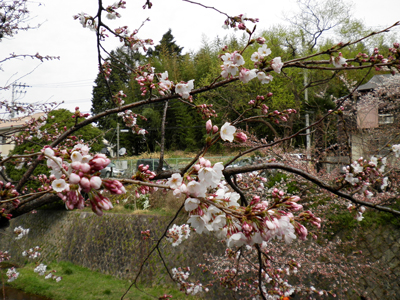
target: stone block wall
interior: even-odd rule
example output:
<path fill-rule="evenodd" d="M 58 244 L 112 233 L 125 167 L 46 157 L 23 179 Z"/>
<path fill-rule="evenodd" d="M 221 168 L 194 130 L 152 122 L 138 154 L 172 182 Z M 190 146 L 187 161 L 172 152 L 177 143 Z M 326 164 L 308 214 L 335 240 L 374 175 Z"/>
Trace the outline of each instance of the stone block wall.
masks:
<path fill-rule="evenodd" d="M 36 214 L 27 214 L 11 221 L 11 226 L 4 231 L 0 230 L 0 249 L 10 251 L 14 262 L 23 262 L 27 259 L 21 256 L 22 249 L 26 249 L 39 245 L 42 249 L 41 261 L 48 262 L 55 260 L 68 261 L 95 270 L 122 278 L 133 279 L 136 275 L 142 262 L 154 243 L 148 240 L 144 241 L 141 236 L 141 231 L 150 229 L 152 238 L 156 239 L 161 236 L 172 217 L 149 215 L 106 214 L 101 218 L 90 212 L 41 210 Z M 370 299 L 400 299 L 400 229 L 389 225 L 369 228 L 358 237 L 358 248 L 373 261 L 379 260 L 385 264 L 392 275 L 391 280 L 379 273 L 363 274 L 361 282 Z M 204 254 L 210 254 L 222 256 L 225 250 L 225 244 L 221 244 L 213 235 L 204 236 L 192 232 L 190 238 L 179 247 L 172 247 L 170 243 L 165 240 L 161 243 L 162 254 L 169 270 L 175 267 L 190 267 L 192 272 L 192 280 L 207 281 L 197 264 L 204 262 Z M 144 266 L 140 281 L 150 284 L 157 285 L 171 282 L 159 256 L 155 252 Z M 205 299 L 231 299 L 230 293 L 215 286 L 210 293 L 205 294 Z M 29 237 L 16 242 L 12 237 L 12 231 L 17 226 L 30 228 Z M 176 224 L 186 223 L 187 217 L 182 217 Z"/>
<path fill-rule="evenodd" d="M 0 232 L 0 249 L 7 250 L 11 253 L 13 262 L 23 262 L 27 259 L 21 256 L 22 249 L 38 246 L 42 248 L 41 260 L 48 262 L 55 260 L 66 261 L 121 278 L 134 279 L 142 262 L 153 245 L 152 241 L 142 239 L 141 232 L 149 229 L 153 239 L 157 239 L 161 236 L 172 217 L 146 215 L 104 214 L 101 218 L 90 212 L 74 212 L 41 210 L 36 214 L 27 214 L 11 221 L 11 226 L 4 232 Z M 189 239 L 183 242 L 182 247 L 173 247 L 164 239 L 160 247 L 164 259 L 169 269 L 176 267 L 190 267 L 192 272 L 190 279 L 194 281 L 205 277 L 196 265 L 204 261 L 204 254 L 224 255 L 225 247 L 212 235 L 205 237 L 192 232 Z M 172 283 L 156 251 L 144 266 L 140 281 L 154 285 Z M 17 242 L 12 237 L 12 230 L 17 226 L 30 229 L 29 238 L 24 238 Z M 206 298 L 213 299 L 225 298 L 226 292 L 215 288 L 207 294 Z M 186 218 L 174 222 L 178 225 L 185 222 Z"/>

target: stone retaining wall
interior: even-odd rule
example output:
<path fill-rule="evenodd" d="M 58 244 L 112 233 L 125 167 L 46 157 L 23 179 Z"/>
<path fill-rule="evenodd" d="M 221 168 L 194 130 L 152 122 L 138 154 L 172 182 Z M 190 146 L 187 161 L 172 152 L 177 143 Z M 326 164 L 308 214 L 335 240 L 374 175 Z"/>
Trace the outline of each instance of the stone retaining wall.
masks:
<path fill-rule="evenodd" d="M 13 261 L 22 263 L 26 259 L 20 255 L 22 250 L 39 245 L 42 249 L 42 260 L 46 262 L 57 260 L 68 261 L 95 270 L 122 278 L 133 279 L 153 243 L 149 240 L 144 241 L 141 236 L 141 231 L 150 229 L 152 238 L 156 239 L 161 236 L 171 218 L 166 216 L 115 214 L 106 214 L 101 218 L 90 212 L 75 212 L 42 210 L 35 214 L 27 214 L 11 221 L 11 225 L 4 233 L 0 230 L 0 250 L 9 250 L 13 257 Z M 379 260 L 387 266 L 396 280 L 384 278 L 379 272 L 368 274 L 360 274 L 362 287 L 366 291 L 371 299 L 400 299 L 400 229 L 389 225 L 383 227 L 376 226 L 366 231 L 359 237 L 358 248 L 373 261 Z M 204 275 L 195 265 L 204 261 L 204 254 L 223 255 L 225 248 L 225 244 L 221 244 L 213 235 L 201 236 L 192 232 L 190 238 L 180 247 L 172 247 L 170 243 L 164 240 L 161 244 L 162 254 L 164 259 L 170 270 L 175 267 L 191 267 L 194 282 L 197 278 L 205 282 Z M 157 285 L 171 282 L 159 256 L 155 253 L 144 266 L 140 281 Z M 24 238 L 18 242 L 7 236 L 12 236 L 12 231 L 17 225 L 30 229 L 29 238 Z M 205 295 L 205 299 L 232 299 L 227 291 L 215 287 Z M 184 217 L 174 223 L 181 224 L 188 218 Z"/>
<path fill-rule="evenodd" d="M 27 259 L 21 256 L 21 250 L 38 245 L 42 248 L 42 261 L 47 262 L 54 260 L 68 261 L 95 270 L 122 278 L 133 279 L 136 275 L 142 262 L 154 243 L 148 240 L 144 241 L 141 236 L 141 231 L 150 229 L 152 238 L 156 239 L 161 236 L 172 217 L 144 215 L 104 214 L 101 218 L 90 212 L 83 212 L 51 211 L 43 210 L 35 214 L 27 214 L 11 221 L 11 225 L 6 231 L 7 236 L 12 236 L 12 230 L 17 226 L 30 229 L 29 238 L 24 238 L 18 241 L 0 234 L 0 249 L 7 250 L 11 253 L 13 262 L 21 263 Z M 192 232 L 188 240 L 184 241 L 183 247 L 172 247 L 170 243 L 164 240 L 161 244 L 162 254 L 170 270 L 175 267 L 191 267 L 193 281 L 203 276 L 196 264 L 204 261 L 204 252 L 222 256 L 226 248 L 211 235 L 206 238 Z M 155 253 L 144 266 L 140 281 L 157 285 L 167 283 L 172 283 L 157 253 Z M 206 298 L 213 299 L 218 299 L 226 293 L 215 289 Z M 178 220 L 176 224 L 182 224 L 182 220 Z"/>

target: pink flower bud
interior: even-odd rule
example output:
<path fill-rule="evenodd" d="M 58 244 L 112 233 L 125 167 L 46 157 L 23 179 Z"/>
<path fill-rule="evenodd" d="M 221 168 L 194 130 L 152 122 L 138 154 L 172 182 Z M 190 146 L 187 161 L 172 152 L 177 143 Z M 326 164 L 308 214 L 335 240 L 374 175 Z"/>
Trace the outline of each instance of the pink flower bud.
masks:
<path fill-rule="evenodd" d="M 265 38 L 261 37 L 260 37 L 256 39 L 257 43 L 261 45 L 264 44 L 265 44 L 266 40 Z"/>
<path fill-rule="evenodd" d="M 253 226 L 245 222 L 242 227 L 243 232 L 246 234 L 250 234 L 253 229 Z"/>
<path fill-rule="evenodd" d="M 76 170 L 79 170 L 81 165 L 81 162 L 77 161 L 71 163 L 71 167 Z"/>
<path fill-rule="evenodd" d="M 101 178 L 97 176 L 92 176 L 90 180 L 90 184 L 91 188 L 95 189 L 97 189 L 95 190 L 100 189 L 102 182 Z"/>
<path fill-rule="evenodd" d="M 89 191 L 90 189 L 90 182 L 88 178 L 84 177 L 82 179 L 81 177 L 80 184 L 81 186 L 84 191 Z"/>
<path fill-rule="evenodd" d="M 239 132 L 235 133 L 235 137 L 234 135 L 235 140 L 241 143 L 245 143 L 247 140 L 247 135 L 242 132 Z"/>
<path fill-rule="evenodd" d="M 207 133 L 210 133 L 212 130 L 212 121 L 209 119 L 206 123 L 206 129 Z"/>
<path fill-rule="evenodd" d="M 204 167 L 206 162 L 206 159 L 204 157 L 200 157 L 199 160 L 200 165 Z"/>
<path fill-rule="evenodd" d="M 211 166 L 211 162 L 210 161 L 206 159 L 205 161 L 205 165 L 203 165 L 207 168 L 210 168 Z"/>
<path fill-rule="evenodd" d="M 71 173 L 69 177 L 69 183 L 74 184 L 78 184 L 80 182 L 81 178 L 80 176 L 74 173 Z"/>
<path fill-rule="evenodd" d="M 306 240 L 308 233 L 307 228 L 300 224 L 297 224 L 299 225 L 295 227 L 295 230 L 301 240 Z"/>
<path fill-rule="evenodd" d="M 81 163 L 80 169 L 82 172 L 87 173 L 90 171 L 91 167 L 89 164 L 85 163 L 83 163 L 82 165 Z"/>
<path fill-rule="evenodd" d="M 212 129 L 213 129 L 213 132 L 214 134 L 218 132 L 219 131 L 218 126 L 214 125 Z"/>

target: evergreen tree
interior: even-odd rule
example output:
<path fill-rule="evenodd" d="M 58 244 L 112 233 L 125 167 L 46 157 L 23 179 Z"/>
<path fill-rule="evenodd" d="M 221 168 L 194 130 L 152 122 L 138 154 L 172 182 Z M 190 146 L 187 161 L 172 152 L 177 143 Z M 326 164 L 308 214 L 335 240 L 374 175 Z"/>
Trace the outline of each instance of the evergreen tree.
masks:
<path fill-rule="evenodd" d="M 155 56 L 159 57 L 162 54 L 166 54 L 180 57 L 183 49 L 183 47 L 178 46 L 174 40 L 174 36 L 172 35 L 172 31 L 170 28 L 162 37 L 162 38 L 157 46 L 156 44 L 154 51 L 150 48 L 148 51 L 147 55 L 150 57 Z"/>
<path fill-rule="evenodd" d="M 116 106 L 112 99 L 112 95 L 117 94 L 121 89 L 128 97 L 124 99 L 125 103 L 131 103 L 141 98 L 139 88 L 136 82 L 132 78 L 132 69 L 134 69 L 137 61 L 141 61 L 144 57 L 138 52 L 132 52 L 128 47 L 121 47 L 111 52 L 108 60 L 112 69 L 109 79 L 106 81 L 102 73 L 98 73 L 92 93 L 92 106 L 91 111 L 94 115 Z M 116 133 L 117 123 L 120 122 L 120 129 L 127 129 L 117 115 L 111 115 L 100 119 L 98 123 L 99 128 L 106 131 L 105 138 L 112 144 L 117 144 L 116 137 Z M 120 134 L 120 146 L 126 148 L 129 155 L 139 152 L 142 138 L 131 134 Z"/>

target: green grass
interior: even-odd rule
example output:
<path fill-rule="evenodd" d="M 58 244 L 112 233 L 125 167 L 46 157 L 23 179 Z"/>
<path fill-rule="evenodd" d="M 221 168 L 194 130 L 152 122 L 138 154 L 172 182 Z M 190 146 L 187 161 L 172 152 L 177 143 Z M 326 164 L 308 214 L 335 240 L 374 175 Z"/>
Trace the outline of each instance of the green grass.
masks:
<path fill-rule="evenodd" d="M 43 296 L 56 300 L 107 300 L 120 299 L 130 285 L 129 280 L 123 280 L 78 266 L 68 262 L 61 262 L 57 263 L 53 262 L 47 266 L 47 270 L 56 270 L 56 275 L 63 277 L 59 283 L 52 279 L 46 279 L 33 272 L 35 264 L 29 264 L 22 268 L 18 268 L 19 278 L 10 284 L 12 287 L 23 290 L 26 292 Z M 150 283 L 146 286 L 140 285 L 139 287 L 147 293 L 152 295 L 152 297 L 138 290 L 133 287 L 124 298 L 125 300 L 140 299 L 155 299 L 154 296 L 159 297 L 165 294 L 173 295 L 173 299 L 199 299 L 196 297 L 189 297 L 187 296 L 171 285 L 158 285 Z"/>

